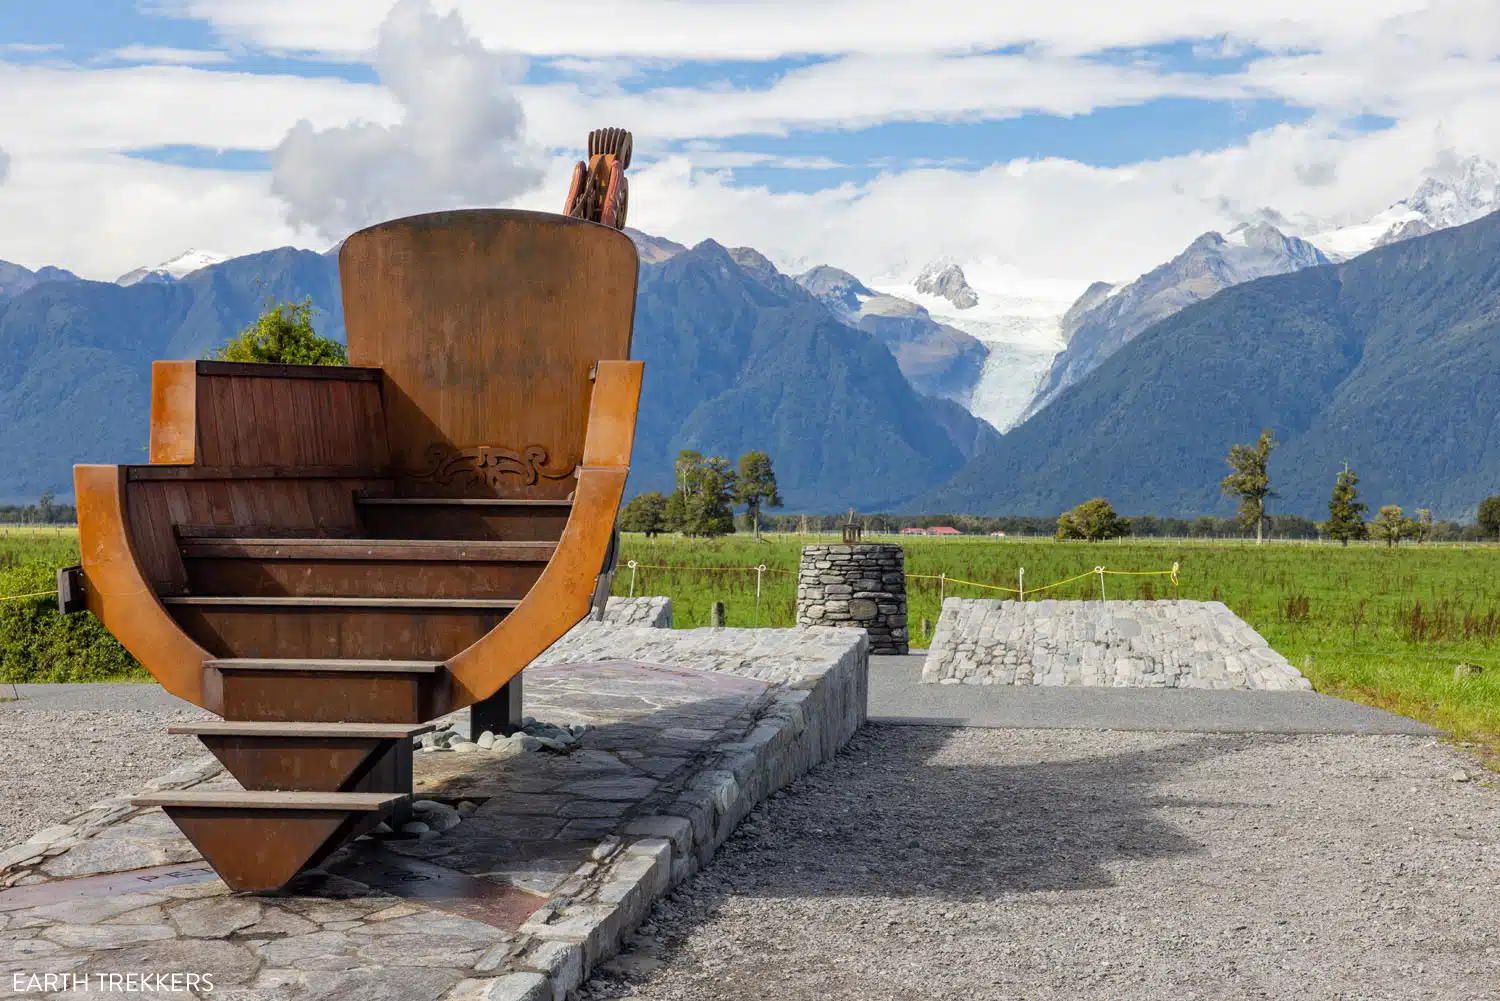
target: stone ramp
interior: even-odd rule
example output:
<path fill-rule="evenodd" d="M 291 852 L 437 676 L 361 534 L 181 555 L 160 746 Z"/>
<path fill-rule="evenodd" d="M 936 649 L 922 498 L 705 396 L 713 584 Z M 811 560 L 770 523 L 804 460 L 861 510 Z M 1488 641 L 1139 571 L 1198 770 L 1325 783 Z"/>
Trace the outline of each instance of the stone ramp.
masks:
<path fill-rule="evenodd" d="M 399 832 L 376 832 L 344 847 L 279 894 L 232 894 L 158 807 L 136 808 L 129 794 L 113 797 L 0 853 L 0 979 L 31 997 L 152 991 L 211 996 L 205 985 L 181 982 L 188 972 L 212 978 L 211 997 L 235 1001 L 399 998 L 403 1001 L 542 1001 L 567 997 L 645 916 L 656 899 L 695 873 L 757 804 L 837 753 L 865 720 L 868 648 L 863 632 L 823 627 L 799 630 L 683 630 L 585 623 L 527 669 L 526 709 L 550 720 L 583 724 L 576 747 L 429 745 L 413 761 L 416 822 Z M 205 757 L 147 785 L 141 792 L 234 788 L 216 761 Z"/>
<path fill-rule="evenodd" d="M 949 598 L 945 602 L 922 672 L 922 683 L 984 685 L 1237 689 L 1272 691 L 1311 691 L 1311 684 L 1251 627 L 1220 602 L 1172 601 L 1021 601 Z"/>

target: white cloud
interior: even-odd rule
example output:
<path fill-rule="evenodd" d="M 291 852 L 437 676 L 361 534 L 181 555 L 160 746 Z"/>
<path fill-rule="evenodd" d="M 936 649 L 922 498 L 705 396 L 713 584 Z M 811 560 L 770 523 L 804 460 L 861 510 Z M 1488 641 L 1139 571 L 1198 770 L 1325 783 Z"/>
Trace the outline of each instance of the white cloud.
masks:
<path fill-rule="evenodd" d="M 1139 3 L 911 4 L 888 0 L 770 0 L 752 5 L 686 0 L 581 0 L 574 4 L 440 3 L 464 23 L 410 2 L 398 6 L 381 37 L 383 5 L 351 0 L 171 0 L 211 21 L 229 43 L 374 60 L 384 86 L 177 64 L 95 70 L 0 65 L 0 132 L 17 162 L 0 194 L 0 257 L 109 277 L 201 244 L 243 253 L 296 240 L 320 248 L 359 225 L 400 214 L 462 204 L 511 204 L 557 211 L 572 160 L 536 162 L 526 145 L 575 149 L 590 128 L 617 123 L 636 132 L 631 224 L 690 244 L 711 236 L 729 245 L 752 244 L 789 269 L 827 261 L 865 276 L 940 254 L 993 263 L 997 273 L 1078 280 L 1131 278 L 1177 252 L 1194 236 L 1273 206 L 1290 216 L 1359 220 L 1410 192 L 1424 167 L 1449 145 L 1500 159 L 1500 11 L 1491 0 L 1265 0 L 1251 5 L 1159 0 Z M 779 195 L 735 183 L 737 167 L 837 167 L 803 142 L 795 155 L 737 150 L 735 138 L 906 121 L 982 121 L 1028 114 L 1078 115 L 1162 97 L 1280 98 L 1315 109 L 1312 122 L 1265 131 L 1230 149 L 1103 169 L 1054 159 L 969 169 L 912 147 L 869 158 L 887 172 L 868 182 Z M 625 77 L 689 54 L 713 59 L 756 58 L 803 51 L 834 57 L 789 71 L 762 89 L 724 86 L 627 92 Z M 275 192 L 265 175 L 189 170 L 121 158 L 119 151 L 164 144 L 276 149 Z M 1164 70 L 1160 57 L 1105 62 L 1085 57 L 1104 46 L 1135 48 L 1171 41 L 1197 43 L 1203 56 L 1247 59 L 1245 71 L 1217 76 Z M 564 55 L 551 66 L 575 74 L 574 82 L 520 86 L 521 60 L 499 51 Z M 1388 133 L 1347 134 L 1339 121 L 1361 112 L 1389 115 L 1400 123 Z"/>
<path fill-rule="evenodd" d="M 61 50 L 63 46 L 59 43 L 0 43 L 0 55 L 38 55 Z"/>
<path fill-rule="evenodd" d="M 0 216 L 5 222 L 0 258 L 34 268 L 50 264 L 69 268 L 85 278 L 110 281 L 132 268 L 168 259 L 193 246 L 211 246 L 232 254 L 247 254 L 281 246 L 318 246 L 311 234 L 296 231 L 282 220 L 264 174 L 190 169 L 110 155 L 16 157 L 10 183 L 0 186 Z"/>
<path fill-rule="evenodd" d="M 388 93 L 377 87 L 334 79 L 205 70 L 178 66 L 151 66 L 87 70 L 0 64 L 0 132 L 14 152 L 80 156 L 171 144 L 270 149 L 302 117 L 319 127 L 339 126 L 353 119 L 396 121 L 398 108 Z"/>
<path fill-rule="evenodd" d="M 9 178 L 10 173 L 11 161 L 10 155 L 6 152 L 4 148 L 0 146 L 0 185 L 5 184 Z"/>
<path fill-rule="evenodd" d="M 391 125 L 363 122 L 319 130 L 309 122 L 300 121 L 272 152 L 273 192 L 285 201 L 291 223 L 309 225 L 334 240 L 353 230 L 392 217 L 437 209 L 500 203 L 535 186 L 542 176 L 522 138 L 523 112 L 513 87 L 526 71 L 523 60 L 487 50 L 471 36 L 456 13 L 439 18 L 426 0 L 400 0 L 383 23 L 373 61 L 381 80 L 401 107 L 400 123 Z"/>
<path fill-rule="evenodd" d="M 231 56 L 224 51 L 191 49 L 133 44 L 112 50 L 104 56 L 102 61 L 109 61 L 177 65 L 197 65 L 220 64 L 230 62 Z"/>
<path fill-rule="evenodd" d="M 739 59 L 768 59 L 791 54 L 969 52 L 1030 43 L 1071 53 L 1227 36 L 1237 42 L 1282 47 L 1322 46 L 1333 40 L 1357 41 L 1378 24 L 1434 8 L 1431 0 L 1263 0 L 1253 4 L 1205 3 L 1200 0 L 1054 0 L 1048 3 L 933 0 L 915 6 L 906 0 L 759 0 L 750 4 L 705 0 L 574 0 L 566 5 L 474 0 L 451 1 L 486 43 L 533 55 Z M 354 57 L 374 44 L 382 10 L 366 0 L 170 0 L 170 10 L 208 21 L 225 36 L 273 48 Z M 1460 38 L 1463 18 L 1481 16 L 1490 0 L 1437 0 L 1441 15 L 1455 26 L 1450 36 Z"/>

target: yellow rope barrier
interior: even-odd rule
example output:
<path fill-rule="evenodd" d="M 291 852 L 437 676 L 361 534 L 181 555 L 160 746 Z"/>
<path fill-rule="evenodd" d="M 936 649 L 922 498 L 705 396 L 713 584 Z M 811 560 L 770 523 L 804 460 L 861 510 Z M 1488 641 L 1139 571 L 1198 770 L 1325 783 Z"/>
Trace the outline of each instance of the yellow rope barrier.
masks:
<path fill-rule="evenodd" d="M 1175 586 L 1180 586 L 1178 578 L 1179 565 L 1175 562 L 1171 569 L 1154 571 L 1116 571 L 1098 567 L 1069 579 L 1042 586 L 1027 588 L 1023 590 L 950 577 L 943 574 L 934 575 L 909 573 L 904 575 L 907 579 L 928 579 L 961 584 L 1014 594 L 1041 592 L 1096 575 L 1169 576 Z M 634 588 L 634 571 L 638 569 L 662 569 L 682 571 L 715 572 L 751 572 L 793 575 L 796 571 L 759 567 L 702 567 L 679 565 L 652 565 L 628 561 L 626 565 L 632 570 L 632 595 Z"/>
<path fill-rule="evenodd" d="M 58 593 L 56 589 L 53 590 L 20 595 L 5 596 L 0 597 L 0 601 L 6 601 L 50 595 L 54 595 Z"/>

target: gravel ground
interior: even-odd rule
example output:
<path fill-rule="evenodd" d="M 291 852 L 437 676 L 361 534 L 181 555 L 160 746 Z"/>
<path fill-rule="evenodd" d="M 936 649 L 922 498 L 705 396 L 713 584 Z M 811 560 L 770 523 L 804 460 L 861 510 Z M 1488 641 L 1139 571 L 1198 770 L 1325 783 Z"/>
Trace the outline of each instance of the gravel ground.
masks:
<path fill-rule="evenodd" d="M 0 704 L 0 850 L 25 840 L 40 829 L 66 819 L 102 799 L 132 790 L 206 752 L 194 737 L 167 735 L 169 724 L 214 717 L 196 708 L 163 707 L 151 709 L 129 704 L 108 708 L 30 708 L 25 700 Z M 0 696 L 10 696 L 9 686 L 0 690 Z"/>
<path fill-rule="evenodd" d="M 870 725 L 837 758 L 758 810 L 703 872 L 659 904 L 625 953 L 582 988 L 582 998 L 711 999 L 1081 999 L 1500 999 L 1500 795 L 1493 776 L 1431 738 L 1404 736 L 1220 735 L 1103 731 L 951 729 Z"/>

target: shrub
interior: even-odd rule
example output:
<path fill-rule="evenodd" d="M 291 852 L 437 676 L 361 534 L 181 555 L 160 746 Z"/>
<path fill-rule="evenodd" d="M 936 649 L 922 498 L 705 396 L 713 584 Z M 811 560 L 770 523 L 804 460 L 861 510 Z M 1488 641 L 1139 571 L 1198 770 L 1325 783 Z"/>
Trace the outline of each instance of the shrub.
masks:
<path fill-rule="evenodd" d="M 299 303 L 272 304 L 268 299 L 260 316 L 237 336 L 212 353 L 212 359 L 225 361 L 312 365 L 348 365 L 348 357 L 346 347 L 339 342 L 319 336 L 311 324 L 312 302 L 310 297 Z"/>
<path fill-rule="evenodd" d="M 148 678 L 144 670 L 91 613 L 64 616 L 58 612 L 54 594 L 0 601 L 0 682 L 75 682 Z M 39 561 L 28 561 L 0 571 L 0 595 L 22 595 L 50 591 L 56 587 L 56 565 Z"/>
<path fill-rule="evenodd" d="M 1056 539 L 1078 539 L 1097 541 L 1128 535 L 1130 531 L 1130 521 L 1119 517 L 1106 499 L 1096 498 L 1079 505 L 1059 516 Z"/>

